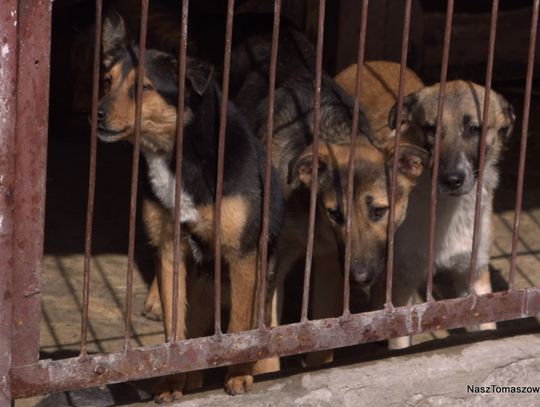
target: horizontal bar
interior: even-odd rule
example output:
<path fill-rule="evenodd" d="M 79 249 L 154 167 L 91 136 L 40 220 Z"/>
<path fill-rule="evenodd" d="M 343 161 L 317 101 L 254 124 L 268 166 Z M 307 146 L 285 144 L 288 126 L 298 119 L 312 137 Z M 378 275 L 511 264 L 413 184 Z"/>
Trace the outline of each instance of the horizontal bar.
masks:
<path fill-rule="evenodd" d="M 419 304 L 417 305 L 350 315 L 346 318 L 335 318 L 310 321 L 276 327 L 188 340 L 172 344 L 167 343 L 154 346 L 137 348 L 129 351 L 60 360 L 43 360 L 34 364 L 17 367 L 11 370 L 12 392 L 14 398 L 28 397 L 42 394 L 96 386 L 227 365 L 255 360 L 277 355 L 282 356 L 348 346 L 377 341 L 392 337 L 418 334 L 427 331 L 456 328 L 494 321 L 500 321 L 534 316 L 540 312 L 540 288 L 531 288 L 523 290 L 508 291 Z"/>

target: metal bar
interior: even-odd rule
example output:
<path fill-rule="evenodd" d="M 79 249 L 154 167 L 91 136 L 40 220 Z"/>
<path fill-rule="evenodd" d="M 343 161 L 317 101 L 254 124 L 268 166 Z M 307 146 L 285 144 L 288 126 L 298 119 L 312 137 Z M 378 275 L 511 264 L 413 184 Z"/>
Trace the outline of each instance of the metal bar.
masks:
<path fill-rule="evenodd" d="M 288 355 L 354 345 L 386 339 L 389 335 L 393 337 L 417 334 L 428 331 L 456 328 L 496 320 L 505 320 L 535 316 L 540 310 L 540 288 L 492 293 L 480 296 L 468 296 L 459 298 L 395 308 L 390 312 L 383 310 L 351 315 L 347 318 L 331 318 L 280 326 L 269 329 L 262 329 L 187 340 L 175 345 L 166 343 L 154 346 L 134 349 L 130 354 L 120 353 L 93 355 L 85 359 L 75 358 L 60 360 L 43 360 L 38 363 L 14 368 L 11 376 L 13 397 L 24 397 L 76 388 L 90 387 L 124 381 L 144 378 L 256 360 L 276 355 Z"/>
<path fill-rule="evenodd" d="M 136 87 L 135 127 L 133 149 L 131 187 L 129 222 L 128 251 L 126 285 L 126 301 L 124 333 L 124 351 L 130 351 L 132 305 L 133 277 L 136 228 L 137 199 L 138 181 L 138 173 L 140 153 L 141 120 L 142 106 L 142 99 L 144 72 L 146 41 L 148 10 L 148 0 L 141 0 L 141 15 L 139 45 L 139 59 L 137 68 Z"/>
<path fill-rule="evenodd" d="M 393 308 L 392 301 L 392 287 L 393 269 L 394 247 L 394 237 L 395 227 L 394 223 L 395 215 L 395 198 L 397 183 L 398 163 L 400 150 L 401 128 L 401 122 L 403 109 L 404 89 L 408 49 L 411 9 L 412 0 L 406 0 L 405 5 L 402 36 L 401 61 L 397 104 L 395 138 L 395 145 L 392 169 L 389 202 L 387 249 L 386 300 L 385 308 L 389 309 Z"/>
<path fill-rule="evenodd" d="M 535 0 L 533 4 L 533 11 L 531 19 L 530 39 L 526 79 L 524 102 L 522 125 L 520 145 L 520 150 L 515 207 L 515 214 L 512 238 L 512 246 L 510 270 L 509 283 L 509 290 L 515 290 L 515 278 L 519 232 L 521 216 L 526 156 L 530 109 L 532 85 L 534 69 L 539 9 L 540 0 Z"/>
<path fill-rule="evenodd" d="M 227 8 L 224 60 L 220 121 L 218 151 L 216 196 L 214 221 L 215 245 L 214 283 L 215 287 L 215 319 L 214 323 L 216 336 L 221 334 L 221 213 L 223 185 L 224 160 L 225 142 L 227 118 L 227 110 L 230 74 L 230 67 L 232 40 L 234 9 L 234 0 L 228 0 Z"/>
<path fill-rule="evenodd" d="M 10 371 L 12 364 L 12 336 L 11 332 L 13 303 L 12 286 L 14 266 L 14 255 L 13 236 L 15 220 L 15 203 L 13 196 L 15 185 L 15 157 L 14 153 L 16 145 L 16 104 L 17 94 L 16 90 L 17 74 L 17 0 L 7 0 L 0 9 L 0 36 L 3 40 L 2 50 L 3 56 L 0 65 L 0 146 L 0 209 L 0 271 L 0 324 L 0 405 L 10 405 L 12 400 L 11 391 Z"/>
<path fill-rule="evenodd" d="M 353 113 L 351 137 L 348 173 L 347 190 L 347 199 L 346 240 L 344 262 L 344 284 L 343 307 L 343 314 L 347 316 L 350 312 L 350 279 L 349 281 L 352 251 L 352 237 L 351 239 L 354 186 L 354 172 L 355 162 L 356 140 L 358 133 L 358 127 L 360 106 L 361 84 L 361 75 L 364 64 L 367 23 L 367 19 L 369 4 L 369 0 L 362 0 L 358 51 L 356 80 L 355 91 L 355 100 L 353 109 Z"/>
<path fill-rule="evenodd" d="M 13 312 L 12 339 L 13 365 L 19 365 L 32 363 L 38 360 L 41 307 L 41 282 L 43 249 L 48 118 L 48 108 L 50 65 L 51 3 L 40 0 L 20 0 L 18 6 L 18 71 L 17 94 L 17 125 L 15 189 L 13 198 L 16 203 L 14 230 L 14 251 Z"/>
<path fill-rule="evenodd" d="M 172 337 L 167 341 L 176 341 L 177 337 L 178 292 L 179 274 L 180 254 L 181 224 L 181 189 L 184 131 L 185 91 L 186 57 L 188 24 L 189 0 L 183 0 L 182 7 L 181 30 L 181 35 L 179 47 L 178 86 L 178 103 L 176 137 L 176 157 L 175 180 L 175 201 L 174 224 L 173 281 L 173 293 L 172 328 Z"/>
<path fill-rule="evenodd" d="M 431 180 L 431 196 L 429 218 L 429 239 L 427 269 L 426 294 L 426 298 L 429 302 L 433 300 L 433 283 L 434 261 L 434 244 L 436 219 L 437 191 L 440 155 L 440 142 L 443 117 L 444 101 L 448 67 L 453 15 L 454 11 L 454 0 L 448 0 L 445 25 L 445 29 L 441 67 L 439 90 L 438 108 L 433 159 L 432 175 Z"/>
<path fill-rule="evenodd" d="M 272 45 L 269 74 L 269 85 L 268 108 L 266 150 L 263 200 L 262 223 L 259 252 L 260 254 L 260 259 L 258 283 L 258 327 L 264 327 L 265 323 L 265 310 L 266 282 L 268 262 L 268 239 L 270 208 L 272 162 L 273 121 L 274 111 L 275 85 L 279 36 L 281 5 L 281 0 L 275 0 L 274 7 L 274 17 L 272 39 Z"/>
<path fill-rule="evenodd" d="M 102 21 L 102 0 L 96 0 L 95 5 L 95 20 L 93 74 L 92 95 L 91 120 L 91 128 L 90 149 L 88 190 L 85 237 L 83 276 L 83 291 L 80 354 L 83 357 L 87 355 L 87 339 L 89 306 L 89 298 L 90 276 L 92 244 L 95 193 L 96 173 L 97 139 L 97 109 L 99 94 L 100 61 L 101 55 L 100 51 L 101 43 Z"/>
<path fill-rule="evenodd" d="M 320 125 L 321 99 L 320 95 L 321 91 L 322 71 L 323 44 L 324 36 L 325 0 L 319 0 L 318 23 L 318 27 L 316 51 L 316 66 L 315 81 L 314 85 L 315 89 L 314 116 L 313 143 L 313 160 L 312 164 L 309 219 L 305 265 L 305 269 L 303 287 L 303 293 L 301 315 L 301 321 L 307 321 L 309 297 L 309 290 L 313 256 L 314 235 L 315 227 L 316 204 L 318 184 L 318 152 Z"/>
<path fill-rule="evenodd" d="M 490 25 L 490 32 L 486 73 L 484 103 L 482 118 L 482 125 L 479 151 L 477 187 L 476 195 L 475 216 L 470 270 L 469 279 L 469 292 L 474 294 L 474 281 L 477 274 L 477 265 L 478 245 L 481 238 L 481 230 L 480 225 L 481 221 L 482 201 L 482 196 L 484 176 L 488 121 L 492 78 L 495 46 L 497 23 L 499 0 L 493 0 Z"/>

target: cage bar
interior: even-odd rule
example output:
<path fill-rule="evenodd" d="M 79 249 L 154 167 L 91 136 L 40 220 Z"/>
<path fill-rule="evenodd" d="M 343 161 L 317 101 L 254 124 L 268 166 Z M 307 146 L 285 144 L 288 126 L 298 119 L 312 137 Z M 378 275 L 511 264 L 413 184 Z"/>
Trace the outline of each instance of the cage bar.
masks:
<path fill-rule="evenodd" d="M 395 199 L 397 183 L 398 163 L 400 150 L 401 128 L 401 123 L 403 111 L 404 89 L 405 76 L 406 72 L 410 25 L 412 0 L 406 0 L 403 21 L 400 74 L 396 116 L 395 141 L 395 145 L 392 169 L 389 199 L 387 250 L 386 290 L 386 302 L 385 307 L 389 309 L 393 308 L 392 301 L 392 286 L 393 270 L 394 248 L 394 237 L 395 227 L 394 223 L 395 215 Z"/>
<path fill-rule="evenodd" d="M 435 136 L 431 181 L 430 211 L 429 214 L 429 238 L 427 268 L 426 293 L 426 299 L 429 301 L 433 300 L 433 288 L 434 258 L 434 245 L 436 218 L 437 194 L 438 176 L 439 170 L 441 133 L 443 122 L 443 115 L 445 91 L 449 58 L 449 54 L 454 6 L 454 0 L 448 0 L 445 24 L 445 29 L 440 79 L 436 129 Z"/>
<path fill-rule="evenodd" d="M 471 260 L 469 279 L 469 293 L 475 294 L 474 289 L 474 281 L 477 274 L 477 266 L 478 246 L 481 235 L 481 227 L 480 229 L 482 206 L 482 196 L 485 167 L 485 162 L 490 98 L 492 80 L 494 57 L 496 35 L 499 0 L 493 0 L 492 7 L 490 25 L 490 31 L 486 71 L 485 90 L 482 120 L 481 134 L 479 148 L 478 171 L 477 186 L 475 208 L 475 215 L 473 237 Z"/>
<path fill-rule="evenodd" d="M 179 281 L 179 270 L 181 250 L 181 192 L 183 153 L 184 125 L 185 97 L 186 55 L 187 46 L 188 24 L 189 0 L 183 0 L 182 5 L 181 27 L 180 31 L 179 52 L 178 79 L 178 105 L 176 127 L 176 155 L 175 178 L 175 195 L 174 218 L 173 270 L 172 327 L 172 334 L 168 341 L 176 341 L 178 328 L 177 320 L 179 299 L 178 287 Z"/>
<path fill-rule="evenodd" d="M 301 321 L 307 321 L 308 312 L 310 279 L 312 266 L 314 237 L 317 193 L 318 187 L 318 150 L 320 127 L 321 99 L 320 95 L 321 91 L 322 69 L 325 9 L 326 0 L 319 0 L 317 41 L 316 50 L 316 70 L 314 87 L 315 87 L 314 117 L 313 140 L 313 159 L 311 173 L 311 181 L 310 202 L 307 243 L 305 265 L 301 314 Z"/>
<path fill-rule="evenodd" d="M 90 145 L 89 170 L 85 234 L 84 258 L 83 273 L 83 291 L 82 310 L 81 333 L 80 354 L 81 358 L 87 356 L 87 340 L 89 309 L 89 298 L 92 243 L 95 195 L 96 173 L 97 143 L 97 120 L 100 74 L 102 23 L 102 0 L 96 0 L 95 5 L 94 58 L 93 59 L 92 82 L 91 128 Z"/>
<path fill-rule="evenodd" d="M 136 85 L 135 129 L 134 134 L 131 187 L 129 222 L 128 251 L 128 258 L 126 284 L 126 305 L 124 318 L 124 351 L 130 350 L 132 305 L 133 295 L 133 281 L 134 259 L 135 250 L 137 201 L 138 179 L 138 173 L 140 153 L 141 121 L 145 54 L 146 48 L 146 40 L 148 13 L 148 0 L 141 0 L 141 14 L 139 44 L 139 59 L 137 68 Z"/>
<path fill-rule="evenodd" d="M 234 0 L 228 0 L 227 7 L 225 42 L 224 61 L 222 91 L 220 118 L 217 170 L 216 203 L 215 204 L 215 262 L 214 267 L 215 301 L 215 334 L 220 336 L 221 332 L 221 231 L 221 209 L 223 186 L 224 157 L 226 130 L 227 110 L 230 76 L 230 68 L 233 26 L 234 10 Z"/>
<path fill-rule="evenodd" d="M 539 0 L 535 0 L 533 6 L 533 11 L 531 19 L 530 39 L 526 77 L 525 92 L 520 145 L 520 149 L 515 206 L 515 214 L 512 238 L 512 245 L 509 284 L 509 290 L 515 290 L 515 281 L 517 254 L 522 205 L 526 155 L 530 108 L 535 57 L 537 33 L 539 10 Z"/>
<path fill-rule="evenodd" d="M 350 150 L 348 172 L 348 180 L 347 199 L 346 240 L 344 262 L 344 284 L 343 307 L 343 314 L 348 315 L 350 311 L 350 282 L 349 277 L 350 273 L 352 246 L 351 238 L 354 188 L 354 173 L 355 161 L 356 139 L 358 135 L 358 126 L 360 107 L 361 83 L 361 74 L 364 64 L 367 23 L 367 19 L 369 4 L 369 0 L 362 0 L 360 23 L 359 43 L 358 47 L 357 68 L 355 90 L 355 99 L 353 111 Z"/>
<path fill-rule="evenodd" d="M 281 0 L 275 0 L 274 5 L 274 16 L 272 38 L 272 45 L 269 74 L 268 112 L 267 125 L 266 152 L 265 163 L 263 201 L 262 222 L 259 253 L 260 251 L 260 260 L 258 282 L 258 328 L 264 327 L 265 323 L 265 309 L 266 283 L 268 263 L 268 237 L 270 209 L 271 180 L 272 168 L 272 153 L 274 106 L 276 74 L 280 26 L 281 4 Z"/>

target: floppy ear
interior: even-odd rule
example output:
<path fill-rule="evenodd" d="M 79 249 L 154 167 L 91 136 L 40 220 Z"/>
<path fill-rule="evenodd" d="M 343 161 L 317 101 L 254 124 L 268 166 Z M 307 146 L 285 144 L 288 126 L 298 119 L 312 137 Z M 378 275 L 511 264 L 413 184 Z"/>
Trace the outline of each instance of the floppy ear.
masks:
<path fill-rule="evenodd" d="M 430 154 L 424 149 L 412 144 L 402 143 L 400 147 L 398 163 L 398 170 L 400 174 L 404 175 L 413 181 L 422 174 L 423 169 L 429 165 Z M 387 163 L 392 166 L 394 153 L 392 151 L 388 156 Z"/>
<path fill-rule="evenodd" d="M 213 78 L 213 67 L 209 64 L 202 61 L 197 61 L 192 58 L 188 58 L 187 63 L 186 75 L 186 79 L 190 84 L 194 91 L 200 96 L 202 96 L 208 87 Z"/>
<path fill-rule="evenodd" d="M 414 106 L 418 101 L 418 97 L 417 93 L 413 93 L 406 96 L 403 101 L 402 117 L 401 118 L 402 124 L 410 121 L 412 117 L 412 113 Z M 388 126 L 391 130 L 395 130 L 396 126 L 397 114 L 397 103 L 391 107 L 388 117 Z"/>
<path fill-rule="evenodd" d="M 513 107 L 510 103 L 508 103 L 504 97 L 500 95 L 498 95 L 500 106 L 501 106 L 502 122 L 498 130 L 500 137 L 505 141 L 509 139 L 512 133 L 514 125 L 516 118 Z"/>
<path fill-rule="evenodd" d="M 303 184 L 308 187 L 311 186 L 313 162 L 313 155 L 311 151 L 306 152 L 299 157 L 296 161 L 290 161 L 287 180 L 288 184 Z M 319 154 L 318 159 L 318 182 L 319 186 L 325 183 L 329 169 L 327 157 Z M 310 146 L 308 150 L 312 150 Z"/>
<path fill-rule="evenodd" d="M 107 61 L 107 57 L 114 51 L 126 45 L 126 30 L 124 21 L 121 15 L 115 11 L 110 11 L 103 22 L 102 45 L 102 52 L 105 57 L 104 60 L 105 65 Z"/>

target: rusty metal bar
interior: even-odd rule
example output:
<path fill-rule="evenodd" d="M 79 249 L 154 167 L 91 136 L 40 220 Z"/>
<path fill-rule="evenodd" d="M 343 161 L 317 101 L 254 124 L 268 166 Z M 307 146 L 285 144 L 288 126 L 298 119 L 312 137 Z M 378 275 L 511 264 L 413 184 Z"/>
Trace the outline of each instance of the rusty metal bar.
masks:
<path fill-rule="evenodd" d="M 16 203 L 13 241 L 15 250 L 14 255 L 13 307 L 12 343 L 13 365 L 20 365 L 34 362 L 38 360 L 41 307 L 41 283 L 44 227 L 48 113 L 50 64 L 51 12 L 52 3 L 39 0 L 20 0 L 18 6 L 18 70 L 17 93 L 17 128 L 15 188 L 13 198 Z"/>
<path fill-rule="evenodd" d="M 324 25 L 326 0 L 319 0 L 318 25 L 316 52 L 316 69 L 314 86 L 315 90 L 314 115 L 313 142 L 313 160 L 312 164 L 309 218 L 305 266 L 301 315 L 301 321 L 307 321 L 309 298 L 309 291 L 313 254 L 315 224 L 316 206 L 318 183 L 318 152 L 320 125 L 321 101 L 322 60 L 323 56 Z"/>
<path fill-rule="evenodd" d="M 181 346 L 165 343 L 154 346 L 134 349 L 128 354 L 121 352 L 91 356 L 85 359 L 75 358 L 60 360 L 43 360 L 38 363 L 14 368 L 11 377 L 14 397 L 26 397 L 49 392 L 55 392 L 75 388 L 81 388 L 164 375 L 256 360 L 276 355 L 288 355 L 354 345 L 386 339 L 389 335 L 393 337 L 417 334 L 426 331 L 454 328 L 497 320 L 506 320 L 535 316 L 540 310 L 540 288 L 493 293 L 479 296 L 470 296 L 395 308 L 390 312 L 383 310 L 351 315 L 347 318 L 331 318 L 280 326 L 270 329 L 262 329 L 187 340 L 181 342 Z"/>
<path fill-rule="evenodd" d="M 139 45 L 139 59 L 137 68 L 136 85 L 135 129 L 133 147 L 132 170 L 130 204 L 128 247 L 127 274 L 126 279 L 126 305 L 124 318 L 124 352 L 130 351 L 132 305 L 133 277 L 136 229 L 137 198 L 138 182 L 138 173 L 140 153 L 141 118 L 145 55 L 148 12 L 148 0 L 141 0 L 141 15 Z"/>
<path fill-rule="evenodd" d="M 90 151 L 89 166 L 89 173 L 87 207 L 85 233 L 84 261 L 83 272 L 83 289 L 82 312 L 80 350 L 80 355 L 83 357 L 87 355 L 87 340 L 89 305 L 89 295 L 92 243 L 94 211 L 96 175 L 97 137 L 97 116 L 99 92 L 101 36 L 102 32 L 102 0 L 96 0 L 95 5 L 95 22 L 94 45 L 93 75 L 92 92 L 91 123 Z"/>
<path fill-rule="evenodd" d="M 533 4 L 533 11 L 531 19 L 530 39 L 526 79 L 522 125 L 520 145 L 520 150 L 515 207 L 515 214 L 512 238 L 512 246 L 510 270 L 509 283 L 509 290 L 515 290 L 515 281 L 518 241 L 522 207 L 522 203 L 524 180 L 529 121 L 531 98 L 532 85 L 534 68 L 539 10 L 539 0 L 535 0 Z"/>
<path fill-rule="evenodd" d="M 3 56 L 0 62 L 0 143 L 1 147 L 0 152 L 0 271 L 0 324 L 0 405 L 10 405 L 12 400 L 11 391 L 10 371 L 12 364 L 12 304 L 13 299 L 12 290 L 14 255 L 13 235 L 15 223 L 15 202 L 12 197 L 15 186 L 15 157 L 14 153 L 16 145 L 16 103 L 17 95 L 16 91 L 17 75 L 17 0 L 7 0 L 0 9 L 0 38 L 3 38 L 2 51 Z"/>
<path fill-rule="evenodd" d="M 274 5 L 274 17 L 272 39 L 272 45 L 269 74 L 269 86 L 268 107 L 267 130 L 266 149 L 263 202 L 262 223 L 259 252 L 260 260 L 258 282 L 258 328 L 265 326 L 265 314 L 266 281 L 268 262 L 268 237 L 270 209 L 271 182 L 272 166 L 272 154 L 274 103 L 277 60 L 281 9 L 281 0 L 275 0 Z"/>
<path fill-rule="evenodd" d="M 189 0 L 183 0 L 182 4 L 181 31 L 179 47 L 178 88 L 178 106 L 176 127 L 176 157 L 175 180 L 175 200 L 174 223 L 173 279 L 172 318 L 172 334 L 168 341 L 177 341 L 178 291 L 180 256 L 181 222 L 181 186 L 182 172 L 183 150 L 184 128 L 185 92 L 186 56 L 187 42 L 188 22 Z"/>
<path fill-rule="evenodd" d="M 474 281 L 477 274 L 477 264 L 478 246 L 481 235 L 481 228 L 482 196 L 484 176 L 488 121 L 492 78 L 495 46 L 497 23 L 499 0 L 493 0 L 491 13 L 489 42 L 486 73 L 484 103 L 482 118 L 482 125 L 479 149 L 477 188 L 476 195 L 474 228 L 473 237 L 470 272 L 469 277 L 469 292 L 474 294 Z"/>
<path fill-rule="evenodd" d="M 350 312 L 350 282 L 349 277 L 350 273 L 352 246 L 351 236 L 354 187 L 354 172 L 355 162 L 356 140 L 358 133 L 358 127 L 360 107 L 361 83 L 361 75 L 364 64 L 367 23 L 367 19 L 369 4 L 369 0 L 362 0 L 360 23 L 359 44 L 358 48 L 357 67 L 355 91 L 355 99 L 353 111 L 350 150 L 349 159 L 347 188 L 347 199 L 346 240 L 344 262 L 344 284 L 343 307 L 343 315 L 348 315 Z"/>
<path fill-rule="evenodd" d="M 216 196 L 214 222 L 215 244 L 214 284 L 215 286 L 215 318 L 214 323 L 216 335 L 221 335 L 221 233 L 221 213 L 223 185 L 224 159 L 227 116 L 227 110 L 230 75 L 230 67 L 232 40 L 234 9 L 234 0 L 228 0 L 227 8 L 224 59 L 222 90 L 218 149 Z"/>
<path fill-rule="evenodd" d="M 393 270 L 394 248 L 394 237 L 395 227 L 394 223 L 395 215 L 395 198 L 397 183 L 398 164 L 399 160 L 401 132 L 401 123 L 403 108 L 404 88 L 407 60 L 412 0 L 406 0 L 405 5 L 402 36 L 401 59 L 397 104 L 395 137 L 395 145 L 392 169 L 389 199 L 389 207 L 387 231 L 388 235 L 387 240 L 386 300 L 385 308 L 389 309 L 393 308 L 392 301 L 392 286 Z"/>
<path fill-rule="evenodd" d="M 448 67 L 453 15 L 454 11 L 454 0 L 447 0 L 447 7 L 444 38 L 439 90 L 438 108 L 432 169 L 431 184 L 431 196 L 429 218 L 429 238 L 427 268 L 426 293 L 426 298 L 429 302 L 433 300 L 433 284 L 434 260 L 434 244 L 436 219 L 437 191 L 439 167 L 440 155 L 440 142 L 443 117 L 444 101 Z"/>

